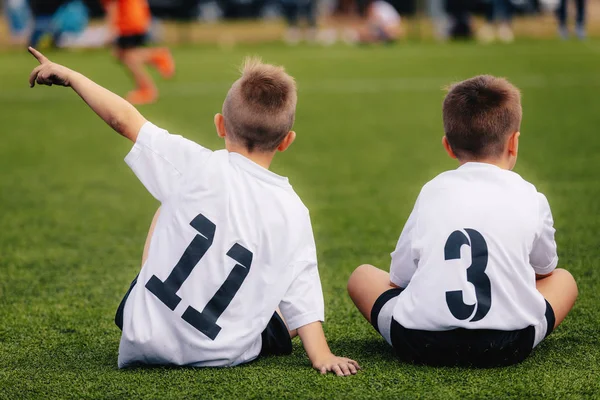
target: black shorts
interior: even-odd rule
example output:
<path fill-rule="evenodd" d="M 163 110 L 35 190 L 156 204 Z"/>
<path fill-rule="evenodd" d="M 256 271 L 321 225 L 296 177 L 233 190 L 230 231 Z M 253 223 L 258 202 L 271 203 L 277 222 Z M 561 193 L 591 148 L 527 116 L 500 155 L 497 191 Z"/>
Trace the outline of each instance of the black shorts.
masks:
<path fill-rule="evenodd" d="M 288 355 L 292 353 L 292 342 L 287 327 L 282 319 L 276 311 L 271 318 L 267 326 L 261 335 L 262 341 L 262 346 L 260 356 L 283 355 Z M 126 302 L 132 290 L 136 284 L 139 276 L 136 276 L 118 307 L 115 317 L 115 323 L 121 331 L 123 327 L 124 310 Z"/>
<path fill-rule="evenodd" d="M 115 323 L 117 326 L 121 331 L 123 330 L 123 326 L 124 310 L 126 302 L 132 290 L 136 284 L 138 279 L 139 275 L 134 278 L 134 279 L 125 295 L 121 301 L 117 309 L 115 316 Z"/>
<path fill-rule="evenodd" d="M 292 343 L 289 332 L 286 325 L 283 320 L 277 312 L 275 312 L 272 317 L 267 326 L 261 335 L 262 339 L 262 346 L 260 356 L 271 356 L 288 355 L 292 353 Z"/>
<path fill-rule="evenodd" d="M 374 327 L 392 346 L 396 354 L 401 360 L 413 363 L 437 366 L 451 366 L 492 367 L 511 365 L 521 362 L 530 354 L 534 347 L 536 339 L 536 329 L 541 330 L 545 338 L 552 332 L 555 320 L 554 312 L 547 300 L 545 317 L 539 327 L 531 326 L 515 331 L 506 331 L 479 329 L 465 329 L 461 328 L 445 331 L 429 331 L 410 329 L 404 327 L 394 320 L 391 314 L 395 300 L 399 296 L 403 289 L 392 289 L 383 293 L 374 304 L 371 314 L 371 320 Z"/>
<path fill-rule="evenodd" d="M 143 34 L 131 35 L 119 36 L 116 41 L 117 48 L 125 50 L 125 49 L 129 49 L 141 47 L 145 46 L 147 42 L 147 34 Z"/>

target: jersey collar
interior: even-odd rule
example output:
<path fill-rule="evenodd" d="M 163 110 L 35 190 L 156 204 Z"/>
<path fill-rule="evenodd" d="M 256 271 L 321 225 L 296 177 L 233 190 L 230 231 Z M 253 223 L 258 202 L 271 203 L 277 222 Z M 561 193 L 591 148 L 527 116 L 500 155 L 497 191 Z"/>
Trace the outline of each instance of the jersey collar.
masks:
<path fill-rule="evenodd" d="M 247 172 L 260 179 L 280 186 L 286 187 L 290 186 L 288 178 L 279 175 L 261 166 L 244 156 L 238 153 L 233 152 L 229 152 L 231 162 L 243 169 Z"/>
<path fill-rule="evenodd" d="M 499 170 L 503 169 L 495 165 L 489 163 L 475 162 L 468 162 L 458 167 L 459 170 L 472 169 L 478 168 L 485 169 L 492 169 Z"/>

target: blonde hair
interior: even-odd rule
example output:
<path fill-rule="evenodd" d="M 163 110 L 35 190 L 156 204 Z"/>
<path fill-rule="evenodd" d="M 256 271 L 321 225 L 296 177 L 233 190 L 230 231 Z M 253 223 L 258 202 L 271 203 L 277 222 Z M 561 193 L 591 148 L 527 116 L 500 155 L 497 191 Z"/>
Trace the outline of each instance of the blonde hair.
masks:
<path fill-rule="evenodd" d="M 250 152 L 256 151 L 267 152 L 274 151 L 292 128 L 294 122 L 297 99 L 297 91 L 294 79 L 286 73 L 283 67 L 267 64 L 263 64 L 259 58 L 247 58 L 241 69 L 242 76 L 231 86 L 223 105 L 223 113 L 226 131 L 232 140 L 241 144 Z"/>

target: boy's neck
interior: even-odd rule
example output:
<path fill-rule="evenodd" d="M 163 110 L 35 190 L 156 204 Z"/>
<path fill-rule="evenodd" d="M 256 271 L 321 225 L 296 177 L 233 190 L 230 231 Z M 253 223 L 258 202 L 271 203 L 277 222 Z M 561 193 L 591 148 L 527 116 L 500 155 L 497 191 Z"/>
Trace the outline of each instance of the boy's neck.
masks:
<path fill-rule="evenodd" d="M 250 152 L 242 146 L 234 144 L 230 142 L 226 142 L 226 150 L 230 152 L 237 153 L 249 159 L 255 163 L 266 169 L 269 169 L 275 153 L 273 152 L 266 153 L 264 152 Z"/>
<path fill-rule="evenodd" d="M 502 169 L 509 170 L 511 169 L 510 162 L 510 161 L 504 158 L 499 159 L 493 158 L 486 158 L 482 159 L 458 159 L 460 166 L 470 162 L 483 163 L 494 165 Z"/>

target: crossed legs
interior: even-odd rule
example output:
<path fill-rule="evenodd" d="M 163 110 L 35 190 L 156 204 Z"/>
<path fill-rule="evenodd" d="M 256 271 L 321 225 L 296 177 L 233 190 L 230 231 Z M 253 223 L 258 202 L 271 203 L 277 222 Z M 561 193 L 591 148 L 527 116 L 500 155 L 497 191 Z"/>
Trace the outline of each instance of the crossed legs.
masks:
<path fill-rule="evenodd" d="M 389 273 L 370 265 L 361 265 L 350 276 L 347 287 L 349 295 L 358 309 L 367 321 L 371 322 L 371 311 L 375 303 L 379 296 L 388 290 L 395 287 L 390 281 Z M 555 314 L 555 329 L 562 322 L 572 308 L 578 295 L 577 285 L 572 275 L 565 269 L 557 268 L 553 273 L 536 281 L 536 288 L 550 304 Z"/>

